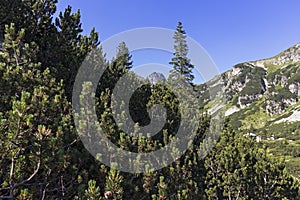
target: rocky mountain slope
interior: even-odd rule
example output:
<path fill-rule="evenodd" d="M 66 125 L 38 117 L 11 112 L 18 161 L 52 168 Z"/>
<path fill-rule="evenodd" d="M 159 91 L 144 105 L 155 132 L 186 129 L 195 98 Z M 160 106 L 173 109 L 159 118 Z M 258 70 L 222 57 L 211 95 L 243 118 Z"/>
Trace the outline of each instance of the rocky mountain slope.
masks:
<path fill-rule="evenodd" d="M 198 89 L 201 95 L 201 105 L 212 114 L 219 109 L 223 109 L 230 123 L 234 128 L 246 133 L 253 133 L 262 139 L 262 144 L 267 146 L 271 154 L 286 158 L 290 163 L 289 170 L 296 175 L 300 175 L 300 105 L 299 101 L 300 91 L 300 43 L 271 58 L 238 64 L 228 71 L 216 77 L 212 80 L 203 85 L 199 85 Z"/>
<path fill-rule="evenodd" d="M 166 79 L 165 77 L 162 73 L 155 72 L 151 73 L 147 78 L 149 79 L 150 84 L 155 84 L 160 81 L 165 81 Z"/>

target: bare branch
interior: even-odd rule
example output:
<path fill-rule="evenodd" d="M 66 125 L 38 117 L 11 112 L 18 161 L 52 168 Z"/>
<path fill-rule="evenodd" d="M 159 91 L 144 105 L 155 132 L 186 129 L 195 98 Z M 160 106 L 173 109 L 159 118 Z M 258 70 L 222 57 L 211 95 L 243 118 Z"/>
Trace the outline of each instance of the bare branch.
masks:
<path fill-rule="evenodd" d="M 13 184 L 13 180 L 14 166 L 14 155 L 12 155 L 11 165 L 10 174 L 9 180 L 10 188 L 10 196 L 14 197 L 13 196 L 13 191 L 14 189 Z"/>
<path fill-rule="evenodd" d="M 39 159 L 39 163 L 38 161 L 37 166 L 35 170 L 31 176 L 25 180 L 19 183 L 14 185 L 14 188 L 24 184 L 25 183 L 29 181 L 36 175 L 40 168 L 41 161 Z"/>

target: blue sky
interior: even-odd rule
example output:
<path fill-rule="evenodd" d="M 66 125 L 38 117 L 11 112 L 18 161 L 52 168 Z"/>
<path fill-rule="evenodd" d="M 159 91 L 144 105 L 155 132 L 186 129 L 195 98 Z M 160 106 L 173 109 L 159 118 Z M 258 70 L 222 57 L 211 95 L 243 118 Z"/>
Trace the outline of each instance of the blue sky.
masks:
<path fill-rule="evenodd" d="M 145 27 L 159 27 L 171 29 L 175 29 L 178 21 L 182 22 L 187 34 L 201 44 L 214 61 L 220 72 L 230 69 L 234 64 L 273 56 L 300 41 L 300 1 L 296 0 L 251 0 L 246 1 L 236 0 L 189 0 L 185 1 L 173 0 L 129 0 L 125 1 L 107 0 L 84 0 L 79 1 L 63 0 L 59 0 L 58 6 L 58 10 L 63 10 L 67 5 L 71 5 L 74 10 L 81 9 L 83 29 L 87 34 L 94 26 L 99 33 L 101 42 L 116 34 L 131 29 Z M 164 52 L 157 52 L 146 51 L 133 53 L 133 59 L 136 65 L 152 62 L 167 64 L 172 55 Z"/>

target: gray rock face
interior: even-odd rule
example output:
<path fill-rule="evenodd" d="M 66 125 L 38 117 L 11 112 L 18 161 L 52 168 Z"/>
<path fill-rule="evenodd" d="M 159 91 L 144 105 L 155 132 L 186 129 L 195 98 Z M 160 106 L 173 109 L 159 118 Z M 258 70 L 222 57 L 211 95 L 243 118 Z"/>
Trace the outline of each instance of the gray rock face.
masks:
<path fill-rule="evenodd" d="M 289 85 L 289 88 L 290 92 L 291 92 L 297 95 L 298 96 L 300 96 L 300 83 L 291 83 L 293 84 Z"/>
<path fill-rule="evenodd" d="M 153 85 L 160 81 L 166 81 L 166 78 L 165 77 L 162 73 L 154 72 L 147 77 L 152 85 Z"/>
<path fill-rule="evenodd" d="M 283 87 L 287 84 L 288 78 L 286 76 L 282 76 L 281 79 L 281 87 Z"/>
<path fill-rule="evenodd" d="M 266 112 L 271 116 L 272 116 L 283 113 L 287 107 L 295 105 L 297 103 L 297 99 L 289 98 L 291 99 L 283 99 L 282 102 L 277 102 L 273 100 L 266 100 Z"/>
<path fill-rule="evenodd" d="M 300 61 L 300 43 L 296 45 L 283 52 L 276 57 L 276 59 L 274 59 L 270 60 L 270 63 L 276 65 L 284 65 L 285 63 L 292 62 L 296 62 Z"/>
<path fill-rule="evenodd" d="M 289 63 L 293 63 L 298 62 L 300 61 L 300 43 L 297 44 L 290 48 L 271 58 L 269 58 L 252 62 L 251 63 L 259 67 L 266 67 L 266 65 L 285 66 Z"/>
<path fill-rule="evenodd" d="M 243 109 L 250 106 L 260 106 L 265 112 L 271 116 L 284 113 L 288 107 L 295 105 L 300 99 L 300 43 L 292 47 L 273 57 L 257 61 L 241 63 L 234 66 L 232 69 L 225 72 L 218 78 L 222 79 L 224 83 L 221 90 L 225 92 L 228 102 L 234 107 L 241 109 Z M 215 80 L 212 80 L 205 84 L 211 89 L 219 81 Z M 203 87 L 201 93 L 204 94 L 207 88 Z M 203 99 L 203 102 L 209 102 L 209 100 Z M 209 95 L 202 95 L 204 98 Z M 261 102 L 256 105 L 255 102 Z"/>

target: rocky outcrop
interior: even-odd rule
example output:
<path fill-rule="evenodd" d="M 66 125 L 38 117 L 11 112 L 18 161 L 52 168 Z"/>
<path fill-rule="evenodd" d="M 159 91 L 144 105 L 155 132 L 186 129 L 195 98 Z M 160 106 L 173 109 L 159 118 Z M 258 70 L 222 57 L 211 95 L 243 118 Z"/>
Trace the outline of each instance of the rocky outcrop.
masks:
<path fill-rule="evenodd" d="M 271 116 L 277 115 L 285 112 L 287 108 L 296 104 L 300 95 L 300 43 L 273 57 L 253 62 L 247 62 L 235 65 L 232 69 L 224 73 L 220 76 L 218 78 L 222 78 L 224 84 L 220 91 L 225 92 L 228 101 L 235 109 L 228 108 L 227 116 L 233 114 L 237 109 L 242 110 L 249 106 L 253 103 L 259 101 L 259 104 L 253 104 L 253 106 L 261 106 L 257 109 L 265 109 L 265 112 Z M 221 85 L 216 77 L 207 83 L 211 91 L 216 85 Z M 210 102 L 207 98 L 202 101 L 204 102 Z M 212 97 L 212 95 L 208 95 L 202 91 L 202 94 Z M 218 94 L 217 92 L 216 99 Z"/>
<path fill-rule="evenodd" d="M 155 84 L 160 81 L 166 81 L 166 80 L 165 76 L 161 73 L 154 72 L 148 76 L 148 78 L 150 82 L 150 84 L 154 85 Z"/>
<path fill-rule="evenodd" d="M 300 121 L 300 108 L 298 107 L 299 108 L 295 108 L 295 109 L 290 116 L 283 118 L 277 121 L 275 121 L 275 124 L 279 124 L 285 122 L 295 122 Z"/>
<path fill-rule="evenodd" d="M 299 43 L 294 46 L 273 57 L 261 60 L 250 62 L 254 65 L 259 67 L 268 68 L 266 67 L 272 65 L 275 66 L 280 66 L 284 67 L 288 65 L 290 63 L 295 63 L 300 61 L 300 43 Z"/>
<path fill-rule="evenodd" d="M 287 84 L 288 80 L 289 79 L 285 76 L 282 76 L 281 79 L 281 87 L 283 87 Z"/>
<path fill-rule="evenodd" d="M 283 113 L 286 109 L 287 107 L 295 105 L 298 101 L 298 99 L 296 98 L 291 98 L 289 99 L 282 99 L 284 100 L 277 102 L 279 101 L 271 100 L 266 100 L 266 112 L 271 116 L 272 116 Z"/>
<path fill-rule="evenodd" d="M 255 101 L 261 98 L 262 98 L 262 94 L 259 94 L 255 95 L 248 95 L 240 96 L 238 97 L 238 101 L 237 103 L 238 107 L 243 108 L 247 107 L 248 106 Z"/>
<path fill-rule="evenodd" d="M 296 62 L 300 61 L 300 43 L 290 48 L 276 56 L 272 59 L 268 60 L 268 63 L 274 65 L 283 65 L 287 64 L 291 62 Z"/>
<path fill-rule="evenodd" d="M 288 88 L 289 88 L 290 92 L 297 95 L 298 96 L 300 96 L 300 83 L 293 83 L 291 84 L 290 84 Z"/>

